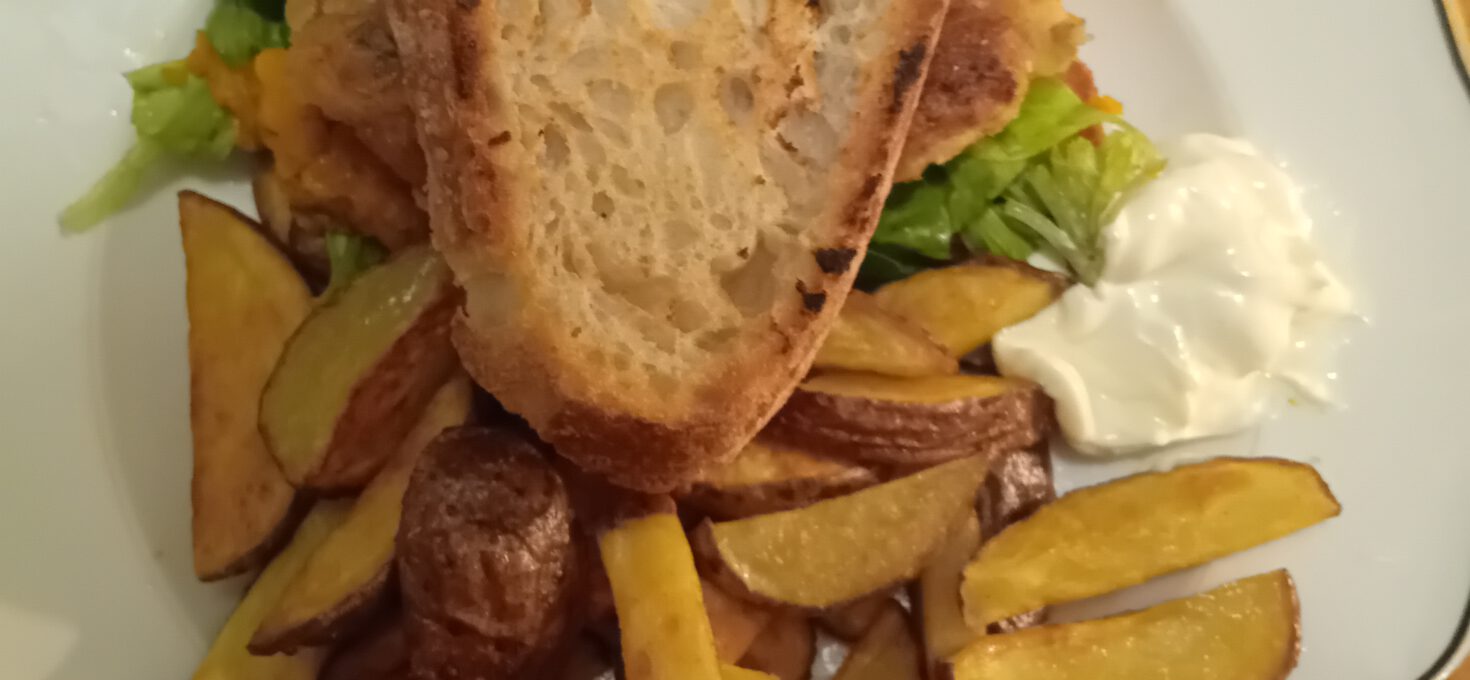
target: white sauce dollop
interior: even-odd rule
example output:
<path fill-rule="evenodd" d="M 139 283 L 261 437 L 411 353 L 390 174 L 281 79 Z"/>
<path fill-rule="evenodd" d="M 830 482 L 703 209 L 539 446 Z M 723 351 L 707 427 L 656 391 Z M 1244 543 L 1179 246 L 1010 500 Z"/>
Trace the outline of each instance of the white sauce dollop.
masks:
<path fill-rule="evenodd" d="M 1188 135 L 1166 153 L 1171 163 L 1162 175 L 1131 198 L 1105 232 L 1106 258 L 1103 275 L 1094 287 L 1076 286 L 1034 318 L 1000 332 L 993 342 L 994 354 L 1003 373 L 1035 380 L 1055 399 L 1062 428 L 1073 447 L 1090 454 L 1122 454 L 1185 440 L 1235 432 L 1255 424 L 1283 385 L 1312 400 L 1330 400 L 1330 376 L 1322 355 L 1337 323 L 1352 314 L 1350 294 L 1320 259 L 1309 238 L 1312 224 L 1302 205 L 1300 188 L 1287 174 L 1248 143 L 1210 135 Z"/>

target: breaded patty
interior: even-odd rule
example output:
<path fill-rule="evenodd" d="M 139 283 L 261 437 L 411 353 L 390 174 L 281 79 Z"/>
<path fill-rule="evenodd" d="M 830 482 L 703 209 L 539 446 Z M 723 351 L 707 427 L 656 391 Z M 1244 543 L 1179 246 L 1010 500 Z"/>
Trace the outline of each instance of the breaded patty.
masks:
<path fill-rule="evenodd" d="M 1081 20 L 1068 13 L 1058 0 L 954 0 L 949 8 L 936 51 L 894 180 L 901 182 L 915 179 L 931 164 L 944 163 L 976 141 L 999 132 L 1016 116 L 1032 77 L 1060 75 L 1075 61 L 1077 48 L 1085 36 Z"/>

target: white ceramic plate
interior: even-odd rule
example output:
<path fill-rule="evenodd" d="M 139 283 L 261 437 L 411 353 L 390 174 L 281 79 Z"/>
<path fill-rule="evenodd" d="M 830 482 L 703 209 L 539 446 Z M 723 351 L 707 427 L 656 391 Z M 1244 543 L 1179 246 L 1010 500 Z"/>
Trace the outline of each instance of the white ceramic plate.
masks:
<path fill-rule="evenodd" d="M 1071 608 L 1070 617 L 1186 594 L 1234 577 L 1287 565 L 1296 577 L 1304 607 L 1305 649 L 1296 680 L 1396 680 L 1437 676 L 1457 642 L 1470 593 L 1470 459 L 1460 427 L 1470 426 L 1462 389 L 1470 380 L 1470 219 L 1470 101 L 1454 69 L 1434 0 L 1299 0 L 1292 2 L 1185 0 L 1072 0 L 1073 9 L 1090 20 L 1096 41 L 1085 50 L 1105 90 L 1128 102 L 1130 118 L 1157 136 L 1202 129 L 1246 135 L 1282 157 L 1309 186 L 1323 244 L 1359 292 L 1371 322 L 1357 332 L 1342 364 L 1345 410 L 1328 413 L 1296 409 L 1255 433 L 1184 450 L 1176 455 L 1271 453 L 1318 464 L 1346 506 L 1342 518 L 1284 541 L 1103 601 Z M 182 265 L 171 192 L 183 185 L 246 206 L 246 187 L 229 171 L 158 187 L 154 197 L 87 238 L 61 238 L 54 223 L 55 212 L 114 160 L 130 140 L 123 70 L 185 53 L 208 0 L 0 0 L 0 154 L 0 314 L 0 676 L 14 680 L 185 677 L 242 588 L 240 583 L 202 586 L 190 577 L 187 487 L 189 452 Z M 1061 481 L 1071 486 L 1145 467 L 1147 460 L 1096 465 L 1064 460 Z"/>

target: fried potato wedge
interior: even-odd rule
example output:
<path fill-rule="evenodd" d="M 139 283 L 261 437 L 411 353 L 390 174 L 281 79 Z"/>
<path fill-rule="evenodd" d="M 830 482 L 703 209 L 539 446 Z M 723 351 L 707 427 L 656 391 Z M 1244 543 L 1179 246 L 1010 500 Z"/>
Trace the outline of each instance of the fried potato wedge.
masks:
<path fill-rule="evenodd" d="M 449 323 L 460 297 L 448 269 L 430 247 L 420 246 L 406 251 L 361 276 L 330 301 L 316 309 L 289 342 L 261 398 L 260 429 L 285 474 L 296 486 L 326 492 L 361 488 L 393 454 L 430 399 L 458 362 L 449 340 Z"/>
<path fill-rule="evenodd" d="M 863 462 L 908 467 L 926 466 L 978 453 L 991 453 L 1030 446 L 1043 439 L 1051 424 L 1050 402 L 1037 386 L 1027 381 L 990 376 L 954 375 L 907 379 L 861 373 L 828 373 L 811 378 L 801 384 L 765 430 L 768 440 L 833 457 L 845 457 Z"/>
<path fill-rule="evenodd" d="M 261 565 L 299 518 L 295 490 L 279 470 L 257 426 L 260 395 L 286 343 L 311 309 L 309 290 L 288 261 L 242 215 L 227 207 L 190 191 L 179 195 L 180 222 L 185 256 L 191 398 L 190 416 L 193 441 L 192 518 L 194 570 L 199 579 L 214 581 Z"/>
<path fill-rule="evenodd" d="M 862 637 L 893 600 L 893 594 L 889 592 L 879 592 L 861 599 L 824 610 L 817 615 L 817 621 L 822 628 L 839 639 L 850 642 L 856 641 Z"/>
<path fill-rule="evenodd" d="M 316 504 L 305 518 L 290 542 L 262 572 L 225 624 L 192 677 L 196 680 L 258 680 L 263 677 L 278 680 L 314 680 L 326 656 L 325 650 L 317 648 L 305 649 L 293 655 L 255 656 L 248 651 L 247 645 L 262 618 L 269 612 L 296 574 L 325 539 L 346 519 L 350 506 L 347 501 L 329 501 Z"/>
<path fill-rule="evenodd" d="M 819 350 L 813 364 L 813 369 L 859 371 L 904 377 L 952 374 L 958 372 L 958 362 L 924 330 L 906 319 L 883 309 L 870 295 L 854 290 L 849 296 L 836 323 Z"/>
<path fill-rule="evenodd" d="M 919 680 L 924 677 L 921 669 L 922 655 L 905 611 L 896 602 L 889 600 L 871 627 L 853 648 L 835 676 L 833 680 Z"/>
<path fill-rule="evenodd" d="M 953 357 L 961 357 L 988 343 L 1000 330 L 1030 318 L 1053 302 L 1063 290 L 1058 278 L 1020 263 L 1004 264 L 986 262 L 929 270 L 885 286 L 874 294 L 884 308 L 908 319 L 925 330 L 942 344 Z"/>
<path fill-rule="evenodd" d="M 701 583 L 695 567 L 692 551 L 677 515 L 659 513 L 625 521 L 599 536 L 600 553 L 612 586 L 621 635 L 624 670 L 627 680 L 719 680 L 722 676 L 713 633 L 706 612 Z"/>
<path fill-rule="evenodd" d="M 713 470 L 692 486 L 679 500 L 717 519 L 733 519 L 799 508 L 818 500 L 846 494 L 878 483 L 878 477 L 869 469 L 842 459 L 815 455 L 787 446 L 754 441 L 728 463 Z"/>
<path fill-rule="evenodd" d="M 1283 570 L 1234 582 L 1203 594 L 1116 617 L 1061 625 L 1045 626 L 1011 634 L 983 637 L 952 658 L 950 669 L 952 680 L 1134 680 L 1166 677 L 1172 680 L 1284 680 L 1296 663 L 1299 649 L 1298 603 L 1292 580 Z"/>
<path fill-rule="evenodd" d="M 321 671 L 319 680 L 409 680 L 408 651 L 403 619 L 400 612 L 376 621 L 360 634 L 336 649 Z"/>
<path fill-rule="evenodd" d="M 759 671 L 781 680 L 808 680 L 816 652 L 815 630 L 812 621 L 800 613 L 789 612 L 774 618 L 760 634 L 739 662 L 739 666 Z"/>
<path fill-rule="evenodd" d="M 1339 504 L 1315 469 L 1305 464 L 1275 459 L 1219 459 L 1160 473 L 1148 473 L 1073 492 L 1038 510 L 1033 516 L 1008 528 L 986 543 L 965 570 L 962 589 L 968 622 L 976 627 L 1046 606 L 1108 593 L 1280 538 L 1340 514 Z"/>
<path fill-rule="evenodd" d="M 728 594 L 709 581 L 701 581 L 705 607 L 713 633 L 718 658 L 725 663 L 734 663 L 740 660 L 773 618 L 774 610 Z"/>
<path fill-rule="evenodd" d="M 518 430 L 462 427 L 441 434 L 422 454 L 403 496 L 403 510 L 396 543 L 396 561 L 406 617 L 411 669 L 420 680 L 463 680 L 536 677 L 554 663 L 559 649 L 575 627 L 585 581 L 585 563 L 566 485 L 539 449 Z"/>
<path fill-rule="evenodd" d="M 251 651 L 258 654 L 289 652 L 300 646 L 317 646 L 337 641 L 353 633 L 361 622 L 376 611 L 387 591 L 395 554 L 394 543 L 401 519 L 403 497 L 416 463 L 424 450 L 442 431 L 465 424 L 470 415 L 473 393 L 468 377 L 461 374 L 440 388 L 395 455 L 357 499 L 347 520 L 329 537 L 298 574 L 256 632 L 250 644 Z"/>
<path fill-rule="evenodd" d="M 945 536 L 951 521 L 973 503 L 988 468 L 986 459 L 975 456 L 954 461 L 849 495 L 819 502 L 802 509 L 701 526 L 700 530 L 709 547 L 704 553 L 718 563 L 710 566 L 726 574 L 746 590 L 750 597 L 807 608 L 827 608 L 857 599 L 913 578 Z"/>
<path fill-rule="evenodd" d="M 943 544 L 929 561 L 912 587 L 910 600 L 915 607 L 923 644 L 924 666 L 929 677 L 934 677 L 934 669 L 983 633 L 970 627 L 965 620 L 960 591 L 963 570 L 981 546 L 981 529 L 979 520 L 975 512 L 964 512 L 952 525 Z"/>

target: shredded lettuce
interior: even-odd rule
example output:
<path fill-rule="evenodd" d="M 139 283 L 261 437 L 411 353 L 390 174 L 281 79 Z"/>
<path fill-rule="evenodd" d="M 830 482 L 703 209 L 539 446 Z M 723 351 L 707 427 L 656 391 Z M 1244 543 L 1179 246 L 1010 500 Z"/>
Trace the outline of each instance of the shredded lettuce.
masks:
<path fill-rule="evenodd" d="M 1148 138 L 1134 129 L 1126 127 L 1109 133 L 1099 145 L 1078 137 L 1053 148 L 1044 160 L 1025 171 L 1018 182 L 1007 190 L 1001 211 L 1041 240 L 1065 261 L 1080 281 L 1091 284 L 1101 275 L 1104 264 L 1103 227 L 1112 220 L 1126 195 L 1157 175 L 1165 164 Z"/>
<path fill-rule="evenodd" d="M 227 65 L 238 68 L 250 62 L 253 57 L 264 49 L 289 47 L 290 41 L 290 29 L 281 17 L 284 5 L 263 0 L 219 0 L 207 19 L 204 30 L 205 35 Z"/>
<path fill-rule="evenodd" d="M 212 97 L 205 81 L 189 73 L 183 61 L 152 65 L 125 75 L 134 93 L 131 119 L 137 134 L 137 140 L 121 161 L 108 172 L 80 199 L 65 209 L 59 219 L 64 230 L 75 232 L 90 228 L 128 204 L 158 160 L 167 154 L 219 160 L 227 157 L 235 146 L 234 120 Z"/>
<path fill-rule="evenodd" d="M 386 250 L 374 239 L 346 231 L 332 230 L 325 236 L 325 243 L 331 269 L 329 283 L 322 295 L 322 300 L 329 300 L 346 288 L 366 271 L 381 263 L 387 256 Z"/>
<path fill-rule="evenodd" d="M 1157 174 L 1163 163 L 1148 138 L 1112 115 L 1086 104 L 1063 81 L 1041 78 L 1032 85 L 1016 119 L 999 134 L 976 143 L 944 165 L 931 167 L 920 180 L 896 186 L 888 199 L 872 243 L 890 258 L 904 250 L 939 261 L 950 260 L 956 235 L 967 248 L 1023 261 L 1039 247 L 1057 252 L 1082 282 L 1094 282 L 1102 264 L 1101 229 L 1113 216 L 1122 196 Z M 880 281 L 899 273 L 884 262 L 864 266 L 864 281 Z M 1115 128 L 1097 146 L 1080 134 L 1100 124 Z"/>

